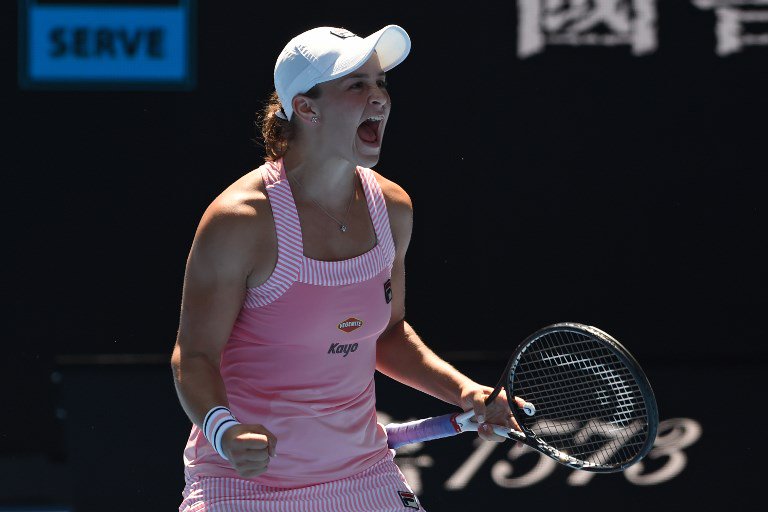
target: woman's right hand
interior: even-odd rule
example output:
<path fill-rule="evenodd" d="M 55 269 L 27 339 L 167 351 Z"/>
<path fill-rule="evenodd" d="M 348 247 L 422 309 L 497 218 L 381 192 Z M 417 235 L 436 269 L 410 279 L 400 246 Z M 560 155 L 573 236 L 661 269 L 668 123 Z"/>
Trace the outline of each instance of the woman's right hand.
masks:
<path fill-rule="evenodd" d="M 270 431 L 260 424 L 238 424 L 225 432 L 221 441 L 221 449 L 228 458 L 230 463 L 242 478 L 253 478 L 267 471 L 270 458 L 275 456 L 275 451 L 277 439 Z"/>

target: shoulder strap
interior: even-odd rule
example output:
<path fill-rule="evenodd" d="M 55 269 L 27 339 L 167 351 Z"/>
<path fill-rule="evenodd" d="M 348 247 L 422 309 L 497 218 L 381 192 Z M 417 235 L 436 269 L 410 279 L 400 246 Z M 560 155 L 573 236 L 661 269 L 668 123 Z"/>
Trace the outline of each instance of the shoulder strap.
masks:
<path fill-rule="evenodd" d="M 289 184 L 285 176 L 282 160 L 275 162 L 268 162 L 260 168 L 262 178 L 265 184 L 272 211 L 276 231 L 278 246 L 278 256 L 276 265 L 272 274 L 266 282 L 250 291 L 246 299 L 246 306 L 253 307 L 263 306 L 272 302 L 281 296 L 296 280 L 299 274 L 302 260 L 303 249 L 299 219 Z"/>
<path fill-rule="evenodd" d="M 378 241 L 382 248 L 386 263 L 390 265 L 394 262 L 395 248 L 391 230 L 387 208 L 383 193 L 374 173 L 370 168 L 358 167 L 358 172 L 365 192 L 370 214 L 374 227 Z"/>

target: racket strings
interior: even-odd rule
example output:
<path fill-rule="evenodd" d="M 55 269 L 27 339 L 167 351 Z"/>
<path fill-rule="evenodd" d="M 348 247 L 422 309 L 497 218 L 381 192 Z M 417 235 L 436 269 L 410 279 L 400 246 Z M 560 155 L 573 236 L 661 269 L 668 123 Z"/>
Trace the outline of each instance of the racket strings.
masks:
<path fill-rule="evenodd" d="M 607 408 L 603 403 L 594 399 L 604 396 L 607 401 L 612 396 L 590 383 L 585 383 L 583 377 L 574 373 L 570 375 L 564 374 L 558 376 L 556 380 L 531 377 L 531 375 L 540 375 L 545 372 L 520 367 L 525 374 L 524 378 L 518 375 L 518 386 L 524 386 L 528 395 L 538 397 L 538 405 L 549 411 L 566 411 L 569 407 L 574 410 L 573 414 L 579 414 L 590 417 L 599 411 L 608 411 L 617 416 L 624 414 L 628 419 L 638 408 L 636 398 L 641 392 L 639 386 L 635 383 L 627 385 L 627 381 L 633 377 L 628 373 L 621 374 L 624 378 L 622 382 L 611 381 L 617 388 L 621 386 L 620 390 L 612 395 L 615 400 L 615 408 Z M 621 421 L 620 417 L 610 421 Z M 644 406 L 641 402 L 640 406 L 644 411 Z"/>
<path fill-rule="evenodd" d="M 634 377 L 617 355 L 600 341 L 582 333 L 555 331 L 535 339 L 522 354 L 517 366 L 510 378 L 510 385 L 516 395 L 535 404 L 537 412 L 534 418 L 524 418 L 524 424 L 551 446 L 589 464 L 611 466 L 632 459 L 644 447 L 647 415 L 643 394 Z"/>

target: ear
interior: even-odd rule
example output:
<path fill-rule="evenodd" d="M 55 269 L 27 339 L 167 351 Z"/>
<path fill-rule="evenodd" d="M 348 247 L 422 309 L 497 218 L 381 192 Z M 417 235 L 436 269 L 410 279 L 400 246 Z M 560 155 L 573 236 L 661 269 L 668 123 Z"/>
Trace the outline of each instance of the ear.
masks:
<path fill-rule="evenodd" d="M 311 124 L 311 118 L 320 114 L 315 104 L 312 99 L 300 94 L 294 97 L 292 101 L 293 111 L 293 115 L 304 122 Z"/>

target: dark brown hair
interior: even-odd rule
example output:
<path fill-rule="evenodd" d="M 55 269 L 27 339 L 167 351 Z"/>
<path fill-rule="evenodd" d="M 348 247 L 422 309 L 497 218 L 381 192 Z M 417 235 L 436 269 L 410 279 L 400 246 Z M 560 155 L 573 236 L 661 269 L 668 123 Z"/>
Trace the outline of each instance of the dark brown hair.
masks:
<path fill-rule="evenodd" d="M 275 161 L 283 157 L 288 150 L 290 142 L 294 138 L 297 128 L 297 124 L 294 117 L 290 122 L 277 116 L 277 112 L 281 111 L 282 107 L 277 92 L 273 92 L 267 101 L 261 113 L 257 113 L 257 134 L 263 143 L 265 151 L 265 159 L 269 161 Z M 316 85 L 302 95 L 315 99 L 319 97 L 322 90 Z"/>

